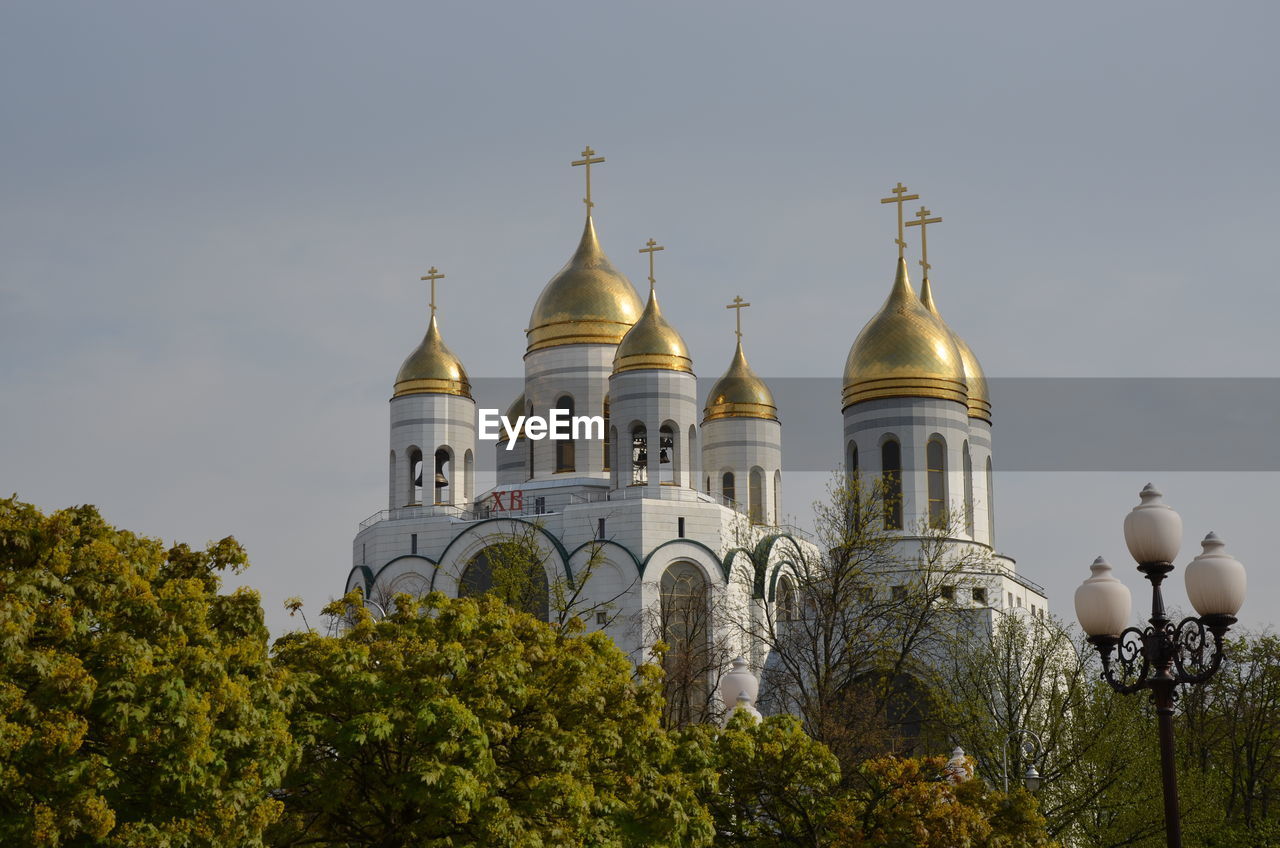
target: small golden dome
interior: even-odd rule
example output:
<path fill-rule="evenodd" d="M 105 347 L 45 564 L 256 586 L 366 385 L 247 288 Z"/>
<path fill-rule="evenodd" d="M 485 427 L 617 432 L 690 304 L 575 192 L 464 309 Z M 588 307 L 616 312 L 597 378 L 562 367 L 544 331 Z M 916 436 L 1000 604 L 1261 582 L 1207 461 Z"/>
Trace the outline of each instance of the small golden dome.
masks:
<path fill-rule="evenodd" d="M 950 331 L 959 352 L 968 390 L 968 416 L 991 422 L 992 409 L 987 381 L 983 369 L 968 344 L 956 332 Z M 921 300 L 923 305 L 940 321 L 946 326 L 933 299 L 930 281 L 926 276 L 922 284 Z"/>
<path fill-rule="evenodd" d="M 749 366 L 739 338 L 733 358 L 727 370 L 712 387 L 704 412 L 703 422 L 725 418 L 759 418 L 778 421 L 777 409 L 771 392 L 765 382 L 756 375 Z"/>
<path fill-rule="evenodd" d="M 691 361 L 684 340 L 662 315 L 655 292 L 651 291 L 649 299 L 641 316 L 623 337 L 616 351 L 613 364 L 613 373 L 635 370 L 653 369 L 677 371 L 692 373 Z"/>
<path fill-rule="evenodd" d="M 434 313 L 432 314 L 427 331 L 422 341 L 406 359 L 399 370 L 396 380 L 393 397 L 414 394 L 450 394 L 471 398 L 470 384 L 461 362 L 449 349 L 442 340 Z"/>
<path fill-rule="evenodd" d="M 527 352 L 568 344 L 617 344 L 640 316 L 643 306 L 629 279 L 614 267 L 599 245 L 591 217 L 588 216 L 580 243 L 573 257 L 546 285 L 533 309 L 529 323 Z"/>
<path fill-rule="evenodd" d="M 871 399 L 901 397 L 929 397 L 956 401 L 967 406 L 968 400 L 964 372 L 960 354 L 949 330 L 922 304 L 909 283 L 905 259 L 900 257 L 892 290 L 879 312 L 866 324 L 851 347 L 844 371 L 843 406 Z"/>

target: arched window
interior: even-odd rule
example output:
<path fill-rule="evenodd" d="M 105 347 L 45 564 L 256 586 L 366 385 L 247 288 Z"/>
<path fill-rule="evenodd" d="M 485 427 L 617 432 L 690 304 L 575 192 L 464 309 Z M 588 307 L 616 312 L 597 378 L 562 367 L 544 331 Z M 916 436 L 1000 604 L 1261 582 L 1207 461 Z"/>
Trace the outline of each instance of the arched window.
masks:
<path fill-rule="evenodd" d="M 451 483 L 451 478 L 453 474 L 452 458 L 448 448 L 440 447 L 434 452 L 434 473 L 432 481 L 433 493 L 433 503 L 438 505 L 451 503 L 451 496 L 453 489 Z"/>
<path fill-rule="evenodd" d="M 463 499 L 466 502 L 470 502 L 474 496 L 474 458 L 473 453 L 469 448 L 464 454 L 464 466 Z"/>
<path fill-rule="evenodd" d="M 658 635 L 669 647 L 662 660 L 668 724 L 672 726 L 681 726 L 704 721 L 708 718 L 709 696 L 708 675 L 711 663 L 709 652 L 711 630 L 709 586 L 698 567 L 679 561 L 666 569 L 661 578 L 658 615 Z"/>
<path fill-rule="evenodd" d="M 796 612 L 795 593 L 794 586 L 789 576 L 781 575 L 778 581 L 776 595 L 776 621 L 784 622 L 793 620 Z"/>
<path fill-rule="evenodd" d="M 850 440 L 847 446 L 846 457 L 846 474 L 851 478 L 856 478 L 858 471 L 858 449 L 855 441 Z"/>
<path fill-rule="evenodd" d="M 736 499 L 735 478 L 733 472 L 727 471 L 723 473 L 721 483 L 721 495 L 727 505 L 736 508 Z"/>
<path fill-rule="evenodd" d="M 775 471 L 774 479 L 773 494 L 774 513 L 773 514 L 773 524 L 777 525 L 781 523 L 781 469 Z"/>
<path fill-rule="evenodd" d="M 664 485 L 675 485 L 675 477 L 678 472 L 678 467 L 675 434 L 673 427 L 668 424 L 663 424 L 660 429 L 659 474 L 659 482 Z"/>
<path fill-rule="evenodd" d="M 528 473 L 528 479 L 532 480 L 535 475 L 535 447 L 536 441 L 532 439 L 527 438 L 525 439 L 528 450 L 528 458 L 529 462 Z M 526 421 L 534 416 L 534 406 L 530 404 L 528 410 Z"/>
<path fill-rule="evenodd" d="M 422 503 L 423 467 L 423 460 L 422 451 L 416 447 L 410 447 L 407 453 L 407 461 L 409 470 L 408 487 L 405 496 L 405 505 L 418 505 Z"/>
<path fill-rule="evenodd" d="M 902 529 L 903 521 L 901 462 L 901 448 L 897 439 L 889 438 L 881 445 L 881 459 L 884 505 L 884 521 L 886 529 L 898 530 Z"/>
<path fill-rule="evenodd" d="M 463 571 L 458 586 L 458 596 L 463 597 L 493 593 L 510 606 L 531 614 L 543 621 L 548 620 L 549 612 L 548 582 L 540 553 L 520 540 L 498 542 L 485 548 L 474 557 Z"/>
<path fill-rule="evenodd" d="M 965 527 L 966 534 L 972 538 L 975 532 L 974 513 L 974 499 L 972 459 L 969 444 L 966 439 L 963 445 L 963 453 L 962 457 L 963 471 Z"/>
<path fill-rule="evenodd" d="M 945 444 L 940 436 L 934 436 L 927 443 L 926 454 L 928 501 L 928 518 L 930 526 L 937 529 L 946 529 L 948 522 L 947 510 L 946 472 L 946 451 Z"/>
<path fill-rule="evenodd" d="M 602 471 L 611 471 L 611 453 L 614 440 L 614 436 L 610 419 L 610 401 L 608 396 L 606 395 L 603 401 L 602 410 L 602 414 L 604 421 L 604 431 L 603 460 Z"/>
<path fill-rule="evenodd" d="M 685 451 L 688 458 L 689 473 L 688 474 L 688 486 L 692 489 L 696 491 L 696 475 L 698 470 L 694 466 L 699 463 L 698 460 L 699 454 L 697 448 L 697 430 L 696 425 L 691 424 L 688 431 L 688 440 L 686 444 Z"/>
<path fill-rule="evenodd" d="M 986 490 L 988 529 L 989 534 L 988 543 L 993 549 L 995 546 L 995 523 L 994 500 L 994 487 L 993 478 L 992 461 L 989 456 L 986 461 Z"/>
<path fill-rule="evenodd" d="M 751 522 L 757 524 L 764 524 L 764 504 L 763 499 L 764 477 L 762 468 L 752 467 L 749 476 L 749 507 L 748 511 Z"/>
<path fill-rule="evenodd" d="M 572 438 L 555 440 L 556 450 L 556 472 L 571 472 L 575 470 L 575 443 Z M 567 418 L 571 423 L 575 412 L 574 402 L 572 398 L 566 395 L 561 397 L 556 404 L 556 408 L 565 411 Z M 572 429 L 570 425 L 569 432 L 572 436 Z"/>
<path fill-rule="evenodd" d="M 648 462 L 647 433 L 645 426 L 641 424 L 634 425 L 631 432 L 632 454 L 632 462 L 631 485 L 641 485 L 647 483 L 647 468 Z"/>

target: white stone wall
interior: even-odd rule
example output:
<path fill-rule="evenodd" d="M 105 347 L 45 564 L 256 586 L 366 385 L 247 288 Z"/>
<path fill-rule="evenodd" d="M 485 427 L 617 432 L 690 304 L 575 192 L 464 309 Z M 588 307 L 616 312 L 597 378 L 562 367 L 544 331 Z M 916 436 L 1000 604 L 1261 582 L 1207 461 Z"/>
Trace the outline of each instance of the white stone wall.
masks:
<path fill-rule="evenodd" d="M 665 424 L 671 425 L 674 436 L 674 453 L 670 467 L 671 485 L 697 489 L 697 480 L 693 473 L 696 466 L 689 444 L 690 430 L 695 430 L 698 412 L 696 400 L 696 378 L 690 373 L 656 369 L 627 371 L 612 375 L 609 384 L 611 403 L 611 426 L 616 428 L 617 438 L 613 440 L 612 482 L 615 489 L 632 485 L 632 462 L 631 435 L 633 424 L 644 424 L 648 444 L 648 487 L 656 487 L 662 483 L 659 444 L 660 429 Z"/>
<path fill-rule="evenodd" d="M 844 410 L 844 454 L 846 466 L 849 460 L 851 443 L 857 444 L 860 473 L 865 486 L 882 475 L 881 446 L 890 437 L 896 438 L 901 446 L 903 531 L 910 533 L 928 519 L 927 444 L 932 437 L 941 435 L 946 447 L 946 496 L 950 511 L 963 531 L 964 489 L 963 468 L 963 445 L 969 441 L 971 453 L 976 447 L 970 438 L 970 419 L 965 405 L 956 402 L 925 398 L 895 398 L 867 401 L 852 405 Z M 986 543 L 985 521 L 980 528 L 976 519 L 974 540 Z M 978 454 L 974 454 L 975 507 L 978 500 Z M 986 447 L 989 453 L 989 435 Z"/>
<path fill-rule="evenodd" d="M 447 473 L 450 483 L 447 493 L 447 502 L 456 505 L 467 503 L 474 494 L 474 454 L 476 447 L 476 405 L 472 399 L 448 394 L 413 394 L 392 398 L 390 402 L 390 444 L 392 456 L 389 478 L 389 509 L 395 509 L 409 505 L 413 500 L 413 478 L 410 457 L 411 448 L 420 448 L 424 464 L 422 498 L 428 504 L 434 501 L 434 456 L 437 449 L 444 446 L 452 455 L 451 468 Z M 466 462 L 470 453 L 471 463 Z"/>
<path fill-rule="evenodd" d="M 545 417 L 564 395 L 573 397 L 575 416 L 602 415 L 605 397 L 609 389 L 609 382 L 616 345 L 590 344 L 574 344 L 542 349 L 525 354 L 525 397 L 534 414 Z M 604 469 L 604 452 L 602 440 L 580 438 L 575 445 L 575 466 L 572 477 L 589 476 L 604 480 L 610 476 Z M 550 439 L 528 440 L 528 448 L 533 451 L 533 480 L 541 480 L 555 477 L 556 442 Z"/>
<path fill-rule="evenodd" d="M 716 495 L 722 495 L 723 476 L 726 471 L 734 473 L 735 500 L 738 509 L 745 514 L 750 514 L 750 486 L 752 469 L 759 469 L 761 474 L 762 521 L 767 524 L 776 524 L 782 521 L 777 509 L 781 503 L 781 424 L 775 420 L 745 417 L 716 419 L 705 422 L 702 427 L 702 477 L 697 487 Z"/>

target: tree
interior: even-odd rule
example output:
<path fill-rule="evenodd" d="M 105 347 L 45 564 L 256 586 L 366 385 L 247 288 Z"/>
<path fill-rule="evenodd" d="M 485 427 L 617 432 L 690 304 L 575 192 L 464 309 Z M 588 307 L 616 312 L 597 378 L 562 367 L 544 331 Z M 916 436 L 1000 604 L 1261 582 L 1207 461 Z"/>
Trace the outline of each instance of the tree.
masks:
<path fill-rule="evenodd" d="M 279 813 L 282 805 L 268 796 L 293 754 L 281 692 L 285 682 L 269 661 L 266 630 L 257 593 L 244 589 L 220 595 L 221 572 L 238 573 L 248 564 L 243 549 L 230 537 L 197 552 L 179 544 L 166 552 L 160 542 L 110 527 L 90 505 L 45 515 L 11 497 L 0 501 L 0 842 L 7 846 L 36 845 L 192 846 L 261 845 L 261 832 Z"/>
<path fill-rule="evenodd" d="M 1046 848 L 1054 844 L 1046 832 L 1034 798 L 1020 788 L 1008 795 L 991 791 L 981 779 L 963 779 L 950 770 L 946 758 L 875 757 L 859 764 L 857 780 L 842 779 L 839 761 L 824 745 L 805 734 L 794 716 L 773 716 L 758 722 L 743 711 L 737 711 L 722 731 L 705 725 L 681 732 L 694 769 L 707 768 L 716 778 L 702 783 L 700 796 L 714 817 L 718 844 L 757 848 L 952 848 L 963 845 L 973 848 Z M 966 761 L 966 774 L 972 774 L 971 761 Z"/>
<path fill-rule="evenodd" d="M 986 559 L 974 547 L 956 547 L 954 521 L 924 523 L 909 538 L 885 529 L 886 489 L 879 481 L 865 486 L 857 475 L 838 474 L 829 489 L 829 501 L 815 505 L 817 546 L 798 546 L 791 570 L 797 609 L 787 618 L 769 614 L 761 638 L 770 655 L 762 679 L 765 709 L 802 715 L 807 731 L 832 749 L 841 762 L 848 780 L 857 776 L 856 766 L 870 756 L 890 750 L 906 751 L 919 740 L 932 713 L 933 683 L 948 646 L 972 632 L 972 622 L 947 597 L 947 587 L 981 581 Z M 739 624 L 745 631 L 757 626 L 747 619 Z"/>
<path fill-rule="evenodd" d="M 694 795 L 691 779 L 676 767 L 675 748 L 660 727 L 660 687 L 654 667 L 635 668 L 604 634 L 581 635 L 540 622 L 491 595 L 451 600 L 437 592 L 420 599 L 397 595 L 386 618 L 375 621 L 354 593 L 326 608 L 327 615 L 350 615 L 351 625 L 339 638 L 303 632 L 286 635 L 276 645 L 277 660 L 297 676 L 301 689 L 291 719 L 304 755 L 283 786 L 287 818 L 276 834 L 276 844 L 350 846 L 704 845 L 710 840 L 710 821 Z"/>
<path fill-rule="evenodd" d="M 822 845 L 829 817 L 835 808 L 834 797 L 840 782 L 840 764 L 825 746 L 805 734 L 798 719 L 790 715 L 774 716 L 759 721 L 739 709 L 722 731 L 708 724 L 689 728 L 680 736 L 702 755 L 697 764 L 715 774 L 715 782 L 705 783 L 700 796 L 716 823 L 716 844 L 760 848 Z"/>
<path fill-rule="evenodd" d="M 1223 668 L 1202 686 L 1185 687 L 1181 697 L 1183 726 L 1179 736 L 1182 771 L 1187 778 L 1198 778 L 1205 787 L 1209 807 L 1216 815 L 1203 827 L 1206 844 L 1215 846 L 1280 844 L 1280 639 L 1273 634 L 1253 635 L 1244 634 L 1228 643 Z"/>
<path fill-rule="evenodd" d="M 845 794 L 830 819 L 830 848 L 952 848 L 961 844 L 978 848 L 1052 848 L 1055 844 L 1046 833 L 1033 796 L 1019 788 L 1009 795 L 990 791 L 981 779 L 961 780 L 947 779 L 947 759 L 943 757 L 905 758 L 886 756 L 870 759 L 859 767 L 862 788 Z"/>

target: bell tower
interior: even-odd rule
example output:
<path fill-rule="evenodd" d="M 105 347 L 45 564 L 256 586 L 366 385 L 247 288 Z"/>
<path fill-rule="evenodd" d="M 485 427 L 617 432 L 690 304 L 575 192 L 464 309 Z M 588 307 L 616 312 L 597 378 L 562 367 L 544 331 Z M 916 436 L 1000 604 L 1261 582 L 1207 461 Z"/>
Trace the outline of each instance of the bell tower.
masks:
<path fill-rule="evenodd" d="M 430 316 L 427 331 L 419 345 L 410 353 L 399 370 L 390 404 L 389 509 L 411 506 L 460 506 L 470 502 L 474 494 L 474 459 L 476 432 L 476 409 L 469 381 L 461 362 L 444 343 L 439 330 L 436 314 L 436 282 L 445 277 L 433 266 L 421 280 L 431 283 Z"/>

